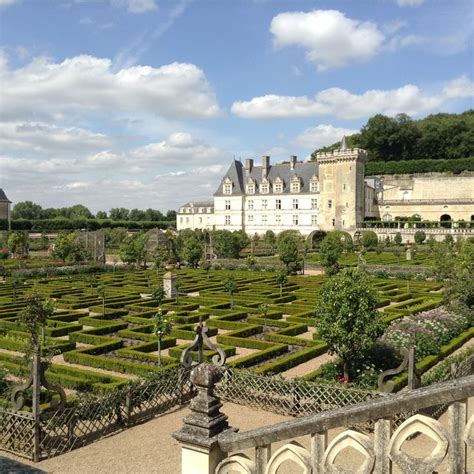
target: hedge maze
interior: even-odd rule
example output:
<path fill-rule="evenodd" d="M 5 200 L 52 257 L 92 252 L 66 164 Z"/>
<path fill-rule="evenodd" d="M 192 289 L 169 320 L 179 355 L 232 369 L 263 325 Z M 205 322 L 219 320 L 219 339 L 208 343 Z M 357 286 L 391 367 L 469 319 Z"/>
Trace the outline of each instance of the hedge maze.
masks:
<path fill-rule="evenodd" d="M 0 285 L 0 364 L 14 373 L 26 373 L 27 362 L 23 355 L 29 335 L 18 319 L 18 313 L 25 305 L 25 296 L 34 291 L 56 301 L 56 311 L 46 325 L 46 346 L 55 352 L 47 375 L 49 380 L 71 390 L 103 393 L 126 383 L 128 379 L 143 376 L 178 365 L 182 351 L 189 345 L 194 337 L 193 328 L 200 319 L 207 321 L 210 336 L 226 351 L 228 367 L 246 368 L 261 374 L 281 374 L 285 377 L 285 371 L 324 354 L 327 349 L 326 344 L 318 338 L 313 313 L 318 296 L 318 289 L 325 276 L 291 277 L 281 291 L 274 273 L 260 272 L 180 270 L 178 275 L 180 297 L 162 300 L 161 309 L 172 317 L 173 327 L 171 334 L 162 341 L 162 366 L 158 366 L 157 339 L 153 332 L 153 317 L 157 310 L 157 302 L 151 298 L 152 290 L 161 285 L 162 275 L 152 271 L 119 272 L 97 275 L 94 282 L 91 277 L 75 276 L 26 281 L 13 289 L 12 282 Z M 409 314 L 438 306 L 441 301 L 441 285 L 434 282 L 373 279 L 380 294 L 380 308 L 388 322 Z M 232 295 L 233 307 L 229 295 L 224 289 L 224 283 L 229 277 L 236 282 L 238 290 Z M 104 302 L 95 287 L 96 283 L 106 288 Z M 207 359 L 215 354 L 211 351 L 204 351 Z M 269 309 L 262 313 L 263 303 Z"/>

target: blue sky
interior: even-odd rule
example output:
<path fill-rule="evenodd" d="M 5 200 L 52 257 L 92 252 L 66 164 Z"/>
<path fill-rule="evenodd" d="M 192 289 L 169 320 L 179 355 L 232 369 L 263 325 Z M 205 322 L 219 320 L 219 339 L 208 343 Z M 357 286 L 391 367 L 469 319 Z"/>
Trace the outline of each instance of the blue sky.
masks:
<path fill-rule="evenodd" d="M 162 209 L 175 208 L 183 202 L 211 197 L 233 156 L 243 159 L 269 153 L 275 162 L 294 154 L 305 160 L 314 148 L 333 143 L 343 134 L 356 132 L 372 115 L 405 112 L 415 118 L 438 112 L 459 112 L 473 107 L 473 2 L 465 0 L 373 0 L 369 1 L 223 0 L 0 0 L 0 184 L 13 202 L 30 199 L 48 208 L 83 203 L 95 211 L 119 206 Z"/>

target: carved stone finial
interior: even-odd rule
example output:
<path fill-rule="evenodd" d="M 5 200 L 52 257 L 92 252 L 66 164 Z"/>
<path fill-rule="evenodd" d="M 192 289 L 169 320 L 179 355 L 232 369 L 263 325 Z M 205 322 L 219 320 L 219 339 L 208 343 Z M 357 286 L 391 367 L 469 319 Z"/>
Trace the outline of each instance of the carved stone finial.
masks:
<path fill-rule="evenodd" d="M 219 397 L 215 396 L 213 392 L 215 384 L 219 382 L 223 376 L 223 369 L 209 362 L 204 362 L 194 367 L 190 377 L 193 384 L 197 389 L 198 393 L 192 400 L 190 404 L 191 414 L 185 417 L 183 421 L 184 425 L 180 430 L 172 435 L 179 441 L 207 447 L 210 448 L 217 444 L 217 435 L 225 431 L 234 428 L 230 428 L 227 421 L 228 417 L 219 411 L 222 406 Z"/>

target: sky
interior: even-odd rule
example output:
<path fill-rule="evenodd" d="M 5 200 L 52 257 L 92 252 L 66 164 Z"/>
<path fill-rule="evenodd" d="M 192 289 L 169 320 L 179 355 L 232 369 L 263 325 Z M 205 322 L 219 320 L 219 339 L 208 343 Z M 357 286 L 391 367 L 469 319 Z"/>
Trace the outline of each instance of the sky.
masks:
<path fill-rule="evenodd" d="M 45 0 L 0 0 L 0 185 L 13 203 L 30 199 L 46 207 L 62 207 L 81 203 L 95 212 L 116 207 L 169 210 L 189 201 L 211 198 L 232 160 L 270 156 L 273 163 L 295 155 L 305 161 L 314 149 L 334 143 L 344 135 L 357 132 L 374 114 L 408 113 L 413 119 L 440 112 L 461 112 L 473 107 L 473 45 L 474 3 L 469 0 Z"/>

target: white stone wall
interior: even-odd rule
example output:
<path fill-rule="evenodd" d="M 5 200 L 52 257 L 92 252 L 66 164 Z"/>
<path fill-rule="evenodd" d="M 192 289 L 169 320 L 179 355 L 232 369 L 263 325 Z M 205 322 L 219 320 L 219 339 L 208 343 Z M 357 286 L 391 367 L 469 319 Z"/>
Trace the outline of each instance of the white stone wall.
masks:
<path fill-rule="evenodd" d="M 215 196 L 214 201 L 215 229 L 218 230 L 224 230 L 235 231 L 244 229 L 244 209 L 243 204 L 244 200 L 244 196 L 235 196 L 229 195 L 227 196 Z M 230 205 L 230 209 L 226 208 Z"/>

